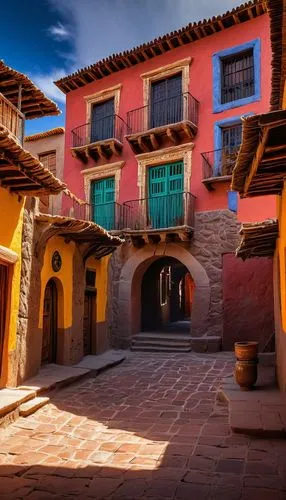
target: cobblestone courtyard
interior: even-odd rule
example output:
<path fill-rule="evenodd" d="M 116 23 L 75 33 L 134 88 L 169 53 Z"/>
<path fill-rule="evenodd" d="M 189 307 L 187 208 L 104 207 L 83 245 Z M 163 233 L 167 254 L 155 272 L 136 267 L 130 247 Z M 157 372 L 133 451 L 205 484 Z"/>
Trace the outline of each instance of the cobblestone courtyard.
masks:
<path fill-rule="evenodd" d="M 232 433 L 229 428 L 227 405 L 217 400 L 217 390 L 223 377 L 232 373 L 233 361 L 231 355 L 224 353 L 213 355 L 132 353 L 124 363 L 94 378 L 89 378 L 52 394 L 50 404 L 29 417 L 20 419 L 0 432 L 0 498 L 37 500 L 69 498 L 124 499 L 139 499 L 157 500 L 165 498 L 183 500 L 217 499 L 222 500 L 286 500 L 286 441 L 257 439 Z"/>

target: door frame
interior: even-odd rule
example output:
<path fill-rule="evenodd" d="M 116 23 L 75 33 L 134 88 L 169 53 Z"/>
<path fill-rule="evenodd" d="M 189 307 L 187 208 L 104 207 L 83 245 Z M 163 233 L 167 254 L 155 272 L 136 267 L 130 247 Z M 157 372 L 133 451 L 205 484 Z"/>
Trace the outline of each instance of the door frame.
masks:
<path fill-rule="evenodd" d="M 5 359 L 5 353 L 7 353 L 8 345 L 8 329 L 10 321 L 11 302 L 12 284 L 12 276 L 13 268 L 10 263 L 0 259 L 0 264 L 7 269 L 6 281 L 6 289 L 5 306 L 4 304 L 5 310 L 5 316 L 3 328 L 3 336 L 2 349 L 0 345 L 0 388 L 5 385 L 5 380 L 8 374 L 7 371 L 8 369 L 7 362 L 8 364 L 7 355 Z"/>

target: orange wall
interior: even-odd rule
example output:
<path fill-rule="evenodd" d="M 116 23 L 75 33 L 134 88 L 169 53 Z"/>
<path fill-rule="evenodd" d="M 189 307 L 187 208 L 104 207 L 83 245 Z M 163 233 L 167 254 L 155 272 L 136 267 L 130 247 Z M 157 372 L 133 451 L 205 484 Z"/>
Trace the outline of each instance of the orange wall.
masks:
<path fill-rule="evenodd" d="M 66 127 L 65 162 L 64 177 L 70 188 L 80 197 L 85 197 L 82 172 L 83 165 L 80 161 L 72 157 L 70 149 L 71 141 L 71 129 L 86 123 L 86 103 L 84 97 L 122 83 L 119 114 L 126 121 L 128 111 L 143 106 L 143 81 L 140 75 L 144 73 L 187 57 L 191 57 L 189 91 L 200 102 L 198 133 L 194 140 L 192 167 L 192 176 L 190 184 L 190 191 L 197 197 L 196 206 L 198 211 L 227 208 L 227 192 L 229 188 L 228 184 L 218 186 L 215 191 L 209 192 L 202 183 L 202 164 L 201 153 L 214 150 L 214 122 L 220 120 L 250 112 L 257 113 L 267 111 L 269 106 L 271 70 L 269 62 L 271 58 L 271 53 L 269 33 L 269 19 L 267 14 L 255 19 L 214 34 L 208 37 L 178 48 L 132 67 L 116 73 L 71 92 L 67 96 Z M 261 100 L 257 102 L 218 113 L 212 113 L 212 56 L 215 52 L 250 41 L 259 37 L 261 41 Z M 137 174 L 137 161 L 128 143 L 124 140 L 123 154 L 117 158 L 112 157 L 110 163 L 123 158 L 126 162 L 122 171 L 119 197 L 121 202 L 138 197 Z M 88 163 L 84 168 L 89 168 L 101 164 L 90 159 Z M 247 204 L 243 204 L 240 209 L 243 217 Z M 255 208 L 255 212 L 259 212 L 260 208 Z"/>

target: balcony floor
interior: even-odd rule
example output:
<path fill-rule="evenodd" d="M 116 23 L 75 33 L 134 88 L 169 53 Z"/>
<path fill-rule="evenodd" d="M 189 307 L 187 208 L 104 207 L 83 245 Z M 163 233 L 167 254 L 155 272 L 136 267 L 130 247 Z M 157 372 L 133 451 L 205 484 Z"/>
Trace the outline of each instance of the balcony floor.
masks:
<path fill-rule="evenodd" d="M 135 247 L 141 247 L 149 243 L 153 244 L 173 242 L 184 242 L 189 241 L 193 238 L 194 228 L 187 225 L 182 226 L 173 227 L 165 228 L 161 228 L 157 229 L 151 228 L 140 229 L 136 230 L 127 228 L 120 231 L 109 231 L 113 234 L 124 234 L 124 236 L 130 237 L 132 242 Z"/>
<path fill-rule="evenodd" d="M 115 138 L 111 138 L 100 141 L 95 142 L 82 146 L 72 147 L 71 150 L 73 156 L 78 159 L 84 163 L 88 162 L 89 157 L 96 161 L 101 160 L 106 160 L 110 159 L 114 155 L 120 155 L 122 150 L 123 146 L 122 142 Z"/>
<path fill-rule="evenodd" d="M 187 119 L 177 123 L 163 125 L 158 127 L 149 129 L 146 131 L 125 135 L 134 153 L 138 154 L 146 152 L 150 152 L 160 148 L 161 140 L 163 138 L 168 138 L 173 144 L 177 145 L 184 139 L 188 138 L 189 140 L 193 140 L 197 132 L 197 126 L 192 122 Z"/>

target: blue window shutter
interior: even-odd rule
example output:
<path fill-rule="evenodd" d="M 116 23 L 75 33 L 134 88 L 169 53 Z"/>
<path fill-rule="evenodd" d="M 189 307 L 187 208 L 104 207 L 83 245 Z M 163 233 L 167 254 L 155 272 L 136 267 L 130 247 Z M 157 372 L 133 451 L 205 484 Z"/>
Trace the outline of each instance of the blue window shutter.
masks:
<path fill-rule="evenodd" d="M 237 212 L 238 202 L 238 193 L 235 191 L 228 191 L 227 196 L 228 194 L 228 208 L 230 211 Z"/>

